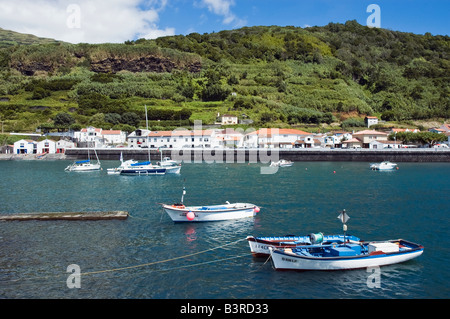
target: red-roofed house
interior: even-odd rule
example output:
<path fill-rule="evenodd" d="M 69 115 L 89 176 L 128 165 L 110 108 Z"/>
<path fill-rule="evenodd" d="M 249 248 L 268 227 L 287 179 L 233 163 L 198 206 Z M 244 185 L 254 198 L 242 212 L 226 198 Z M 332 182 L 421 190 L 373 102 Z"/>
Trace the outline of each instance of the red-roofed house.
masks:
<path fill-rule="evenodd" d="M 138 132 L 136 131 L 128 136 L 128 141 L 129 147 L 158 148 L 195 148 L 199 147 L 204 148 L 211 147 L 212 139 L 215 131 L 209 130 L 184 130 L 162 131 L 150 131 L 146 134 L 142 134 L 143 129 L 140 134 L 132 134 Z"/>

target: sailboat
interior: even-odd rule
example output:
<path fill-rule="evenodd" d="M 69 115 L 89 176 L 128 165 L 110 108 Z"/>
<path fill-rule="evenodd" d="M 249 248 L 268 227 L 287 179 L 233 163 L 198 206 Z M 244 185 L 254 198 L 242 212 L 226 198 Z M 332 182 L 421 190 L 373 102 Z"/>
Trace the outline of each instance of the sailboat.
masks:
<path fill-rule="evenodd" d="M 97 161 L 96 163 L 92 163 L 90 160 L 89 147 L 88 149 L 88 159 L 86 160 L 75 161 L 75 162 L 65 168 L 65 171 L 96 171 L 101 170 L 101 164 L 97 154 L 94 147 L 94 150 L 93 148 Z"/>

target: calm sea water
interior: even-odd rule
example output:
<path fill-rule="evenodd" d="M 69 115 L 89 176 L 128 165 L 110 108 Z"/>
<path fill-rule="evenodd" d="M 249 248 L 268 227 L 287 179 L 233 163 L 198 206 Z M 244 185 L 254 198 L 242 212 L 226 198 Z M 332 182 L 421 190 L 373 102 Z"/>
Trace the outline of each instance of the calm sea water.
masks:
<path fill-rule="evenodd" d="M 118 161 L 103 161 L 103 171 L 86 173 L 64 172 L 69 161 L 0 161 L 0 213 L 127 210 L 131 216 L 125 221 L 52 221 L 0 222 L 0 298 L 130 298 L 191 299 L 215 298 L 264 299 L 361 298 L 449 298 L 450 260 L 449 217 L 450 163 L 400 163 L 397 172 L 379 172 L 369 170 L 369 163 L 345 162 L 299 162 L 272 175 L 260 175 L 261 164 L 184 164 L 180 175 L 151 176 L 147 177 L 108 176 L 105 168 L 118 166 Z M 369 273 L 365 270 L 326 272 L 278 272 L 272 269 L 269 261 L 252 259 L 245 237 L 251 235 L 309 234 L 313 232 L 340 233 L 343 226 L 336 216 L 345 208 L 350 217 L 348 224 L 349 232 L 365 240 L 378 240 L 402 238 L 425 245 L 424 255 L 405 263 L 381 268 L 380 288 L 371 288 L 368 284 Z M 238 201 L 251 202 L 263 208 L 254 219 L 207 223 L 174 224 L 157 203 L 179 202 L 183 186 L 186 186 L 185 204 L 216 204 Z M 81 287 L 69 289 L 66 282 L 69 275 L 67 266 L 77 264 L 82 271 Z"/>

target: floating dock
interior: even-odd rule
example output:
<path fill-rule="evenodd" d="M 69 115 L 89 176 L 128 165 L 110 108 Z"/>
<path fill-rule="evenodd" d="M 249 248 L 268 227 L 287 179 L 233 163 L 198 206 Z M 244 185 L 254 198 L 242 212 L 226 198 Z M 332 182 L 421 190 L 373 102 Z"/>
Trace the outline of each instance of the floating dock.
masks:
<path fill-rule="evenodd" d="M 38 213 L 7 214 L 0 215 L 0 221 L 22 221 L 37 220 L 41 221 L 52 220 L 72 220 L 72 221 L 76 220 L 80 221 L 87 220 L 123 220 L 128 218 L 129 214 L 125 211 L 109 211 L 107 212 L 60 212 Z"/>

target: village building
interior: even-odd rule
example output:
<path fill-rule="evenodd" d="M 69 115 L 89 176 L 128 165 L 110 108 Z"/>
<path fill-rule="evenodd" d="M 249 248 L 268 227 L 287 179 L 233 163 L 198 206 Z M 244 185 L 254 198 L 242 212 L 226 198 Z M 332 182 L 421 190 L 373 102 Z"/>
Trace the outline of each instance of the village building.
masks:
<path fill-rule="evenodd" d="M 357 132 L 352 134 L 353 138 L 355 138 L 359 140 L 362 144 L 363 149 L 364 148 L 369 148 L 369 143 L 373 141 L 387 141 L 387 138 L 388 134 L 383 132 L 379 132 L 374 130 L 365 130 L 363 131 Z"/>
<path fill-rule="evenodd" d="M 74 142 L 62 139 L 56 142 L 56 153 L 59 154 L 64 154 L 66 150 L 66 149 L 70 148 L 74 148 L 75 147 L 75 143 Z"/>
<path fill-rule="evenodd" d="M 45 154 L 43 153 L 50 154 L 55 154 L 56 152 L 56 143 L 54 140 L 46 139 L 36 143 L 37 154 Z"/>
<path fill-rule="evenodd" d="M 342 141 L 342 148 L 351 149 L 362 148 L 362 143 L 359 139 L 355 138 L 353 138 L 346 140 Z"/>
<path fill-rule="evenodd" d="M 242 132 L 234 130 L 233 128 L 226 128 L 228 129 L 220 130 L 216 130 L 215 133 L 215 137 L 212 144 L 212 147 L 227 148 L 238 148 L 243 146 L 243 141 L 244 135 Z"/>
<path fill-rule="evenodd" d="M 238 124 L 238 117 L 234 115 L 223 114 L 221 118 L 221 125 L 233 125 Z"/>
<path fill-rule="evenodd" d="M 206 148 L 211 147 L 214 132 L 211 130 L 196 130 L 192 131 L 188 130 L 158 131 L 137 130 L 128 136 L 128 143 L 129 147 L 152 148 Z"/>
<path fill-rule="evenodd" d="M 126 133 L 119 130 L 104 130 L 100 128 L 91 127 L 87 127 L 78 132 L 74 132 L 74 138 L 78 145 L 82 147 L 93 147 L 97 148 L 107 146 L 112 146 L 126 143 L 127 138 Z"/>
<path fill-rule="evenodd" d="M 14 154 L 37 154 L 37 143 L 32 140 L 28 140 L 23 139 L 19 140 L 14 143 L 14 148 L 13 150 Z"/>
<path fill-rule="evenodd" d="M 370 126 L 378 124 L 378 118 L 374 116 L 366 116 L 364 120 L 367 127 L 369 128 Z"/>
<path fill-rule="evenodd" d="M 265 148 L 294 148 L 297 141 L 304 141 L 310 145 L 314 143 L 312 134 L 300 130 L 294 129 L 284 129 L 272 128 L 268 129 L 265 128 L 246 134 L 244 138 L 244 147 Z M 309 136 L 311 139 L 304 139 Z"/>
<path fill-rule="evenodd" d="M 388 148 L 389 149 L 393 149 L 402 148 L 403 144 L 401 141 L 388 141 L 390 140 L 383 141 L 375 140 L 369 143 L 369 149 L 384 149 Z"/>

